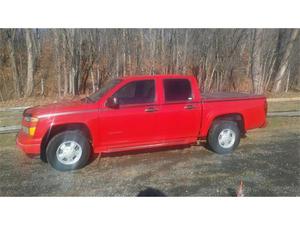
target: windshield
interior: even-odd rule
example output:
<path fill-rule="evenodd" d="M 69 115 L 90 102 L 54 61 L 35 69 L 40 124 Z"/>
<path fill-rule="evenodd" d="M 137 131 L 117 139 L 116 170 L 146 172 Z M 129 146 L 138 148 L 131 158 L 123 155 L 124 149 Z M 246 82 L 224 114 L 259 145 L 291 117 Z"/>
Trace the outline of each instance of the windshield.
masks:
<path fill-rule="evenodd" d="M 92 101 L 95 102 L 99 100 L 105 93 L 113 88 L 123 80 L 119 79 L 114 79 L 112 80 L 111 80 L 104 84 L 100 89 L 89 96 L 87 98 Z"/>

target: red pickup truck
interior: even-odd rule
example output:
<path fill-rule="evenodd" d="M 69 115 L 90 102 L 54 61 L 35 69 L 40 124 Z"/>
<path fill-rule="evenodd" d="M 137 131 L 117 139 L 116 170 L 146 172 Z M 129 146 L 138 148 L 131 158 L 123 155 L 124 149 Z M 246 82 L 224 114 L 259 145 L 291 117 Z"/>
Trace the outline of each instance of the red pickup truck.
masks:
<path fill-rule="evenodd" d="M 232 94 L 226 93 L 201 95 L 197 81 L 193 76 L 171 75 L 156 75 L 154 76 L 136 76 L 117 78 L 110 81 L 99 90 L 88 97 L 80 100 L 33 107 L 25 110 L 23 114 L 22 127 L 17 137 L 17 144 L 26 154 L 39 154 L 42 160 L 50 163 L 54 168 L 62 171 L 77 169 L 86 165 L 92 153 L 110 152 L 167 146 L 175 146 L 195 143 L 199 140 L 207 140 L 208 144 L 213 151 L 222 154 L 230 153 L 238 146 L 240 139 L 250 129 L 265 127 L 266 123 L 267 104 L 265 96 L 253 96 L 245 94 Z"/>

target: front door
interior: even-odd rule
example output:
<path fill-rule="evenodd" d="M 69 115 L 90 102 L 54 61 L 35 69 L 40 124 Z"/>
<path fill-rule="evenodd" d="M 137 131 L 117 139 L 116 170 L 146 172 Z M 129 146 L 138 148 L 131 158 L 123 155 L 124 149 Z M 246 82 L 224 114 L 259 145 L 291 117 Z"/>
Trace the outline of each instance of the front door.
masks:
<path fill-rule="evenodd" d="M 155 82 L 155 79 L 145 80 L 130 81 L 127 83 L 114 93 L 112 97 L 116 97 L 119 102 L 119 108 L 116 109 L 106 108 L 100 111 L 100 136 L 102 144 L 112 151 L 115 148 L 124 148 L 134 146 L 150 145 L 158 141 L 161 137 L 161 133 L 159 133 L 157 128 L 159 108 L 157 101 L 155 87 Z"/>

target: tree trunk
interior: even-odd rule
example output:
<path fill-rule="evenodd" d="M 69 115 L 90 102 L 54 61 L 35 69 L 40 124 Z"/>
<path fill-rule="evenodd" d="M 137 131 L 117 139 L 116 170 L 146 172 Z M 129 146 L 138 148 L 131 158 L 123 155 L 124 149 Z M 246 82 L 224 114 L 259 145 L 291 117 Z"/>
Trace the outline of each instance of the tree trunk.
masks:
<path fill-rule="evenodd" d="M 1 90 L 0 91 L 0 95 L 2 103 L 4 101 L 3 96 Z"/>
<path fill-rule="evenodd" d="M 163 69 L 162 73 L 165 74 L 166 72 L 165 57 L 165 51 L 164 36 L 164 29 L 162 29 L 161 32 L 161 59 L 162 71 Z"/>
<path fill-rule="evenodd" d="M 8 97 L 8 93 L 5 80 L 3 74 L 2 75 L 2 80 L 4 88 L 5 96 Z"/>
<path fill-rule="evenodd" d="M 126 35 L 125 30 L 124 28 L 122 32 L 123 42 L 123 77 L 126 73 L 126 40 L 125 42 Z"/>
<path fill-rule="evenodd" d="M 96 71 L 96 82 L 95 86 L 96 92 L 99 88 L 100 77 L 99 72 L 99 68 L 97 68 Z"/>
<path fill-rule="evenodd" d="M 61 80 L 60 69 L 60 65 L 59 48 L 59 37 L 58 30 L 55 30 L 54 33 L 54 64 L 55 62 L 54 68 L 55 66 L 55 71 L 57 78 L 57 84 L 58 92 L 58 96 L 61 97 Z"/>
<path fill-rule="evenodd" d="M 44 96 L 44 80 L 42 77 L 41 82 L 41 95 Z"/>
<path fill-rule="evenodd" d="M 151 65 L 150 70 L 150 74 L 153 75 L 154 73 L 155 67 L 154 69 L 155 65 L 155 58 L 156 42 L 156 31 L 151 29 L 150 30 L 150 36 L 151 40 L 150 45 L 151 43 L 150 52 L 151 56 L 150 57 Z"/>
<path fill-rule="evenodd" d="M 68 92 L 68 87 L 69 81 L 68 81 L 67 64 L 67 54 L 66 39 L 64 33 L 63 35 L 62 40 L 62 44 L 63 60 L 63 66 L 64 82 L 64 96 L 66 96 Z"/>
<path fill-rule="evenodd" d="M 286 48 L 281 61 L 280 64 L 279 69 L 275 77 L 274 85 L 272 91 L 273 92 L 277 92 L 281 91 L 283 78 L 287 75 L 286 72 L 289 62 L 289 57 L 292 51 L 293 46 L 296 39 L 299 33 L 299 29 L 294 29 L 292 32 L 289 42 Z"/>
<path fill-rule="evenodd" d="M 116 55 L 117 53 L 116 60 L 116 77 L 119 77 L 119 54 L 117 51 Z M 99 71 L 97 73 L 99 76 Z"/>
<path fill-rule="evenodd" d="M 176 72 L 174 73 L 178 73 L 179 69 L 179 57 L 180 53 L 179 48 L 179 42 L 178 38 L 180 37 L 175 37 L 176 39 L 176 59 L 175 70 Z"/>
<path fill-rule="evenodd" d="M 143 30 L 141 29 L 139 30 L 140 48 L 137 49 L 139 53 L 136 57 L 137 57 L 137 69 L 138 73 L 139 73 L 143 74 L 144 72 L 143 62 L 144 56 L 143 58 L 144 52 L 144 43 Z"/>
<path fill-rule="evenodd" d="M 14 31 L 12 31 L 9 36 L 8 43 L 9 55 L 11 67 L 13 80 L 13 83 L 15 95 L 16 98 L 20 98 L 20 82 L 19 75 L 16 63 L 14 47 L 13 43 L 14 37 Z"/>
<path fill-rule="evenodd" d="M 187 50 L 188 44 L 188 29 L 186 29 L 185 36 L 184 50 L 183 63 L 184 64 L 183 67 L 183 74 L 185 74 L 187 69 L 187 54 L 188 48 Z"/>
<path fill-rule="evenodd" d="M 300 66 L 299 64 L 296 72 L 296 77 L 295 81 L 296 85 L 295 83 L 295 89 L 298 91 L 300 91 Z"/>
<path fill-rule="evenodd" d="M 288 72 L 286 84 L 285 92 L 288 92 L 289 88 L 290 78 L 290 69 L 288 69 Z"/>
<path fill-rule="evenodd" d="M 93 70 L 91 70 L 91 74 L 92 84 L 92 91 L 94 94 L 95 90 L 95 86 L 94 75 Z"/>
<path fill-rule="evenodd" d="M 128 58 L 128 70 L 130 71 L 128 71 L 131 76 L 132 72 L 132 66 L 131 53 L 130 46 L 129 44 L 127 52 Z"/>
<path fill-rule="evenodd" d="M 28 97 L 32 95 L 34 83 L 33 75 L 34 69 L 34 61 L 33 52 L 32 35 L 32 31 L 28 29 L 26 29 L 25 32 L 26 38 L 27 56 L 27 76 L 26 85 L 25 96 Z"/>
<path fill-rule="evenodd" d="M 82 57 L 83 59 L 82 52 L 82 37 L 80 32 L 78 32 L 78 38 L 79 40 L 77 46 L 73 46 L 75 50 L 74 55 L 74 76 L 73 78 L 74 92 L 75 95 L 79 95 L 80 93 L 79 86 L 80 88 L 81 75 L 83 70 L 82 69 Z"/>
<path fill-rule="evenodd" d="M 262 92 L 261 85 L 260 85 L 262 77 L 262 73 L 261 56 L 262 45 L 263 31 L 262 29 L 257 29 L 256 31 L 255 29 L 254 40 L 252 56 L 252 67 L 251 71 L 252 75 L 253 91 L 253 92 L 257 94 L 261 94 Z"/>

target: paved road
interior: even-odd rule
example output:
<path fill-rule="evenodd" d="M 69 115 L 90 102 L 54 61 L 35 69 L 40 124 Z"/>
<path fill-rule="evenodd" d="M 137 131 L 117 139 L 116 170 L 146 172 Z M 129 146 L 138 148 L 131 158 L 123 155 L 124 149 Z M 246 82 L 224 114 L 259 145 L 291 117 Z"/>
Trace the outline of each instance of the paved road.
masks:
<path fill-rule="evenodd" d="M 224 156 L 215 154 L 200 145 L 182 149 L 147 152 L 137 154 L 107 155 L 99 159 L 95 159 L 86 167 L 80 170 L 72 172 L 57 172 L 47 164 L 43 163 L 38 159 L 30 159 L 14 147 L 14 134 L 0 134 L 0 196 L 135 196 L 147 188 L 153 188 L 168 196 L 233 196 L 241 179 L 245 183 L 245 196 L 300 196 L 299 182 L 300 140 L 300 118 L 275 118 L 269 119 L 269 126 L 265 129 L 260 129 L 249 133 L 247 138 L 242 140 L 240 146 L 233 154 Z"/>

